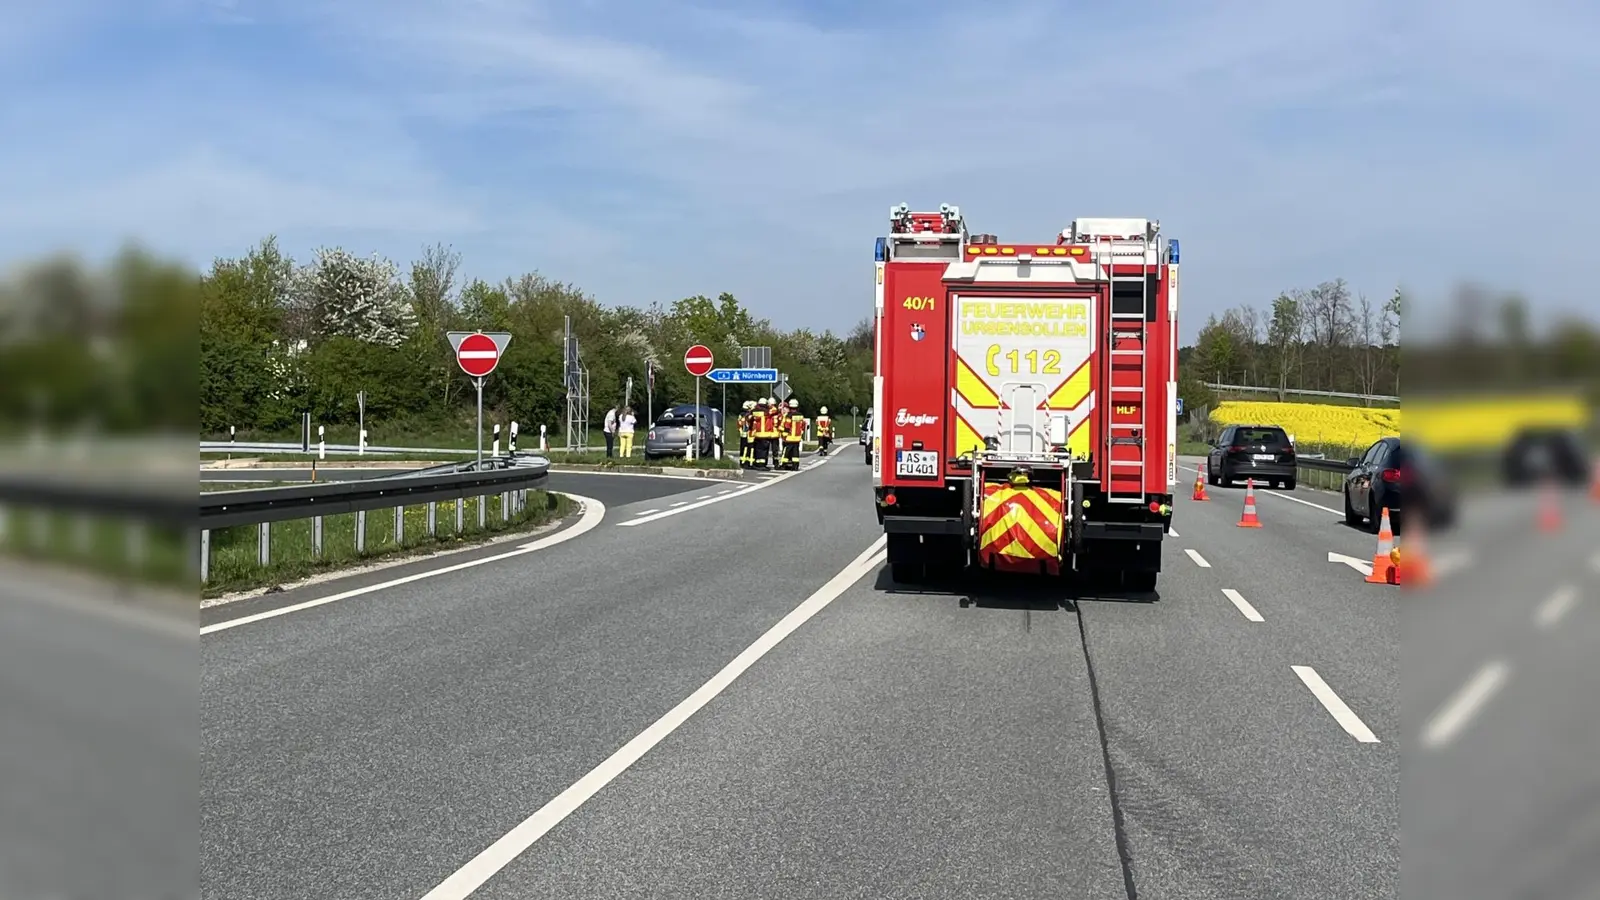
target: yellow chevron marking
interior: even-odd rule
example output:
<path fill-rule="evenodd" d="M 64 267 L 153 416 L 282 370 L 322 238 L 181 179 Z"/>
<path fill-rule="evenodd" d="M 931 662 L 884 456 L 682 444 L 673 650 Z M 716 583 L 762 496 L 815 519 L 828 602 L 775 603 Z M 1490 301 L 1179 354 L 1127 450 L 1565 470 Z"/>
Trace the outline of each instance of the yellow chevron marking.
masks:
<path fill-rule="evenodd" d="M 963 359 L 958 357 L 956 361 L 956 390 L 969 405 L 978 409 L 999 409 L 999 397 L 986 383 L 976 375 Z"/>
<path fill-rule="evenodd" d="M 1082 458 L 1087 456 L 1091 449 L 1091 435 L 1088 426 L 1090 417 L 1085 416 L 1074 424 L 1069 437 L 1069 450 L 1074 457 Z"/>
<path fill-rule="evenodd" d="M 956 418 L 956 427 L 955 446 L 951 449 L 952 456 L 957 457 L 964 453 L 971 452 L 975 454 L 985 448 L 981 435 L 959 414 Z"/>
<path fill-rule="evenodd" d="M 1066 411 L 1076 409 L 1091 393 L 1092 372 L 1087 360 L 1080 367 L 1060 385 L 1047 401 L 1049 409 L 1053 411 Z"/>

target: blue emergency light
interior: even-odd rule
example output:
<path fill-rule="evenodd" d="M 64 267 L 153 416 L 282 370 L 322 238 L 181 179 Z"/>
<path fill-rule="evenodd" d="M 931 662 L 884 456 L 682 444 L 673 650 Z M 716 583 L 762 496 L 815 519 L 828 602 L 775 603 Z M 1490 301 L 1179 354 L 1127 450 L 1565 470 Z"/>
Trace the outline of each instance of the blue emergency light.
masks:
<path fill-rule="evenodd" d="M 1175 264 L 1179 264 L 1179 241 L 1174 238 L 1168 240 L 1169 254 L 1169 262 Z"/>
<path fill-rule="evenodd" d="M 875 262 L 885 262 L 887 257 L 887 242 L 886 238 L 881 236 L 876 238 L 875 247 Z"/>

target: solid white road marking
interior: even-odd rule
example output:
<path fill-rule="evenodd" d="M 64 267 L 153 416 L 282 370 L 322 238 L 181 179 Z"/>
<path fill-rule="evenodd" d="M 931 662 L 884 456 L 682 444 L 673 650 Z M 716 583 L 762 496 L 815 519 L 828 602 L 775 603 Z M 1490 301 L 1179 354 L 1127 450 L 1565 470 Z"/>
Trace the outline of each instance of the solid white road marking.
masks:
<path fill-rule="evenodd" d="M 1237 591 L 1233 589 L 1223 589 L 1223 593 L 1248 620 L 1254 622 L 1263 622 L 1263 618 L 1247 600 Z"/>
<path fill-rule="evenodd" d="M 1423 733 L 1422 742 L 1426 748 L 1438 748 L 1450 742 L 1505 682 L 1509 674 L 1508 664 L 1497 660 L 1484 665 L 1470 681 L 1436 714 Z"/>
<path fill-rule="evenodd" d="M 641 517 L 629 521 L 618 523 L 619 527 L 632 527 L 661 519 L 746 495 L 755 491 L 761 490 L 827 463 L 831 456 L 801 470 L 784 472 L 773 477 L 768 477 L 745 488 L 658 513 L 654 515 Z"/>
<path fill-rule="evenodd" d="M 1342 563 L 1351 567 L 1365 576 L 1370 576 L 1372 572 L 1372 564 L 1367 561 L 1330 551 L 1327 555 L 1327 561 L 1331 563 Z"/>
<path fill-rule="evenodd" d="M 866 575 L 884 563 L 886 536 L 880 536 L 870 547 L 747 648 L 707 682 L 605 760 L 427 893 L 421 900 L 460 900 L 469 896 L 622 773 L 727 688 L 762 657 Z"/>
<path fill-rule="evenodd" d="M 1202 557 L 1198 552 L 1191 548 L 1184 548 L 1184 552 L 1200 567 L 1205 568 L 1210 568 L 1211 564 Z"/>
<path fill-rule="evenodd" d="M 1257 496 L 1266 496 L 1275 497 L 1297 503 L 1330 513 L 1342 516 L 1344 511 L 1335 509 L 1305 500 L 1286 493 L 1266 490 L 1262 490 Z"/>
<path fill-rule="evenodd" d="M 659 474 L 651 472 L 595 471 L 566 468 L 562 464 L 556 463 L 551 465 L 551 473 L 584 476 L 593 475 L 611 477 L 633 477 L 659 479 L 688 480 L 702 483 L 711 482 L 727 483 L 727 479 L 708 476 L 665 474 Z"/>
<path fill-rule="evenodd" d="M 1294 672 L 1341 727 L 1358 741 L 1365 743 L 1378 743 L 1379 739 L 1322 678 L 1311 666 L 1290 666 Z"/>
<path fill-rule="evenodd" d="M 1577 602 L 1578 596 L 1576 587 L 1568 585 L 1560 588 L 1551 595 L 1540 607 L 1535 616 L 1536 623 L 1540 628 L 1547 629 L 1555 626 Z"/>
<path fill-rule="evenodd" d="M 5 573 L 20 590 L 7 595 L 7 600 L 15 599 L 40 605 L 46 605 L 84 616 L 115 622 L 167 637 L 185 640 L 195 636 L 193 621 L 128 604 L 120 598 L 110 595 L 97 600 L 84 595 L 85 591 L 79 586 L 56 585 L 39 581 L 33 574 L 9 571 Z M 96 584 L 93 589 L 98 593 L 102 585 Z M 56 576 L 54 572 L 45 572 L 44 576 Z"/>
<path fill-rule="evenodd" d="M 600 501 L 578 495 L 566 494 L 582 505 L 582 512 L 578 522 L 551 535 L 519 546 L 513 550 L 358 588 L 328 596 L 229 620 L 220 621 L 200 628 L 199 633 L 204 635 L 380 591 L 385 589 L 532 553 L 566 542 L 582 535 L 598 526 L 604 518 L 606 508 Z"/>

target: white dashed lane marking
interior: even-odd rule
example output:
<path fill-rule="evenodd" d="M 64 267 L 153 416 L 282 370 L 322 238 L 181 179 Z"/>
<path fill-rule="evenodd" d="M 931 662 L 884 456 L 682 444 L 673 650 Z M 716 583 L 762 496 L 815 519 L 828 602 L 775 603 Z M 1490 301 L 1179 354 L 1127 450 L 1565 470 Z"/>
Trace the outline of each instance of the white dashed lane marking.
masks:
<path fill-rule="evenodd" d="M 1223 589 L 1223 593 L 1244 616 L 1248 620 L 1254 622 L 1263 622 L 1263 618 L 1252 605 L 1237 591 L 1231 589 Z"/>
<path fill-rule="evenodd" d="M 1535 617 L 1536 624 L 1544 630 L 1553 627 L 1576 605 L 1578 598 L 1577 587 L 1566 585 L 1554 592 L 1539 608 Z"/>
<path fill-rule="evenodd" d="M 1423 746 L 1432 749 L 1444 746 L 1454 739 L 1502 686 L 1509 676 L 1509 665 L 1497 660 L 1486 664 L 1440 711 L 1430 722 L 1423 733 L 1422 740 Z"/>
<path fill-rule="evenodd" d="M 1357 740 L 1364 743 L 1378 743 L 1379 739 L 1322 678 L 1312 666 L 1297 666 L 1290 667 L 1326 710 L 1344 730 Z"/>
<path fill-rule="evenodd" d="M 1184 548 L 1184 552 L 1200 567 L 1205 568 L 1210 568 L 1211 564 L 1201 556 L 1198 552 L 1191 548 Z"/>

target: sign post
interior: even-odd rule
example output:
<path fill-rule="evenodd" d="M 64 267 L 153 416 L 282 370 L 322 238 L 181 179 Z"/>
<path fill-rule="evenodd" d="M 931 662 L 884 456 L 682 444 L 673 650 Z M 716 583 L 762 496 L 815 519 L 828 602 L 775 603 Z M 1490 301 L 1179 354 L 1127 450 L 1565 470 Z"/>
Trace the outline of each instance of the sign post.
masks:
<path fill-rule="evenodd" d="M 690 347 L 685 353 L 684 360 L 685 368 L 695 379 L 695 430 L 690 442 L 690 459 L 698 456 L 698 443 L 701 431 L 700 418 L 701 394 L 701 379 L 711 371 L 714 365 L 714 358 L 711 350 L 703 344 L 697 344 Z"/>
<path fill-rule="evenodd" d="M 501 332 L 487 333 L 479 332 L 449 332 L 447 336 L 455 353 L 458 364 L 466 375 L 474 379 L 477 395 L 477 417 L 476 440 L 477 470 L 481 470 L 482 456 L 482 444 L 483 386 L 485 377 L 493 371 L 513 335 Z"/>

